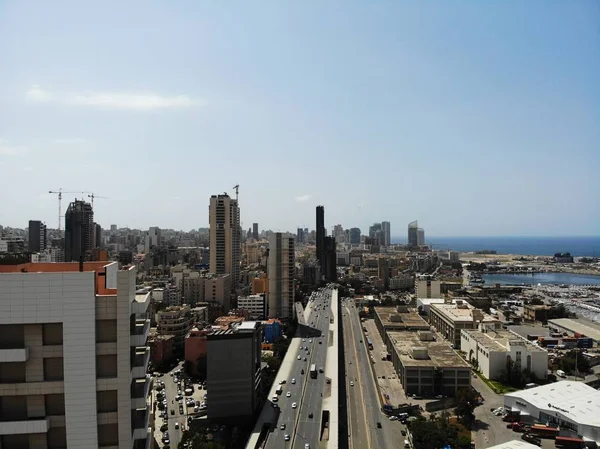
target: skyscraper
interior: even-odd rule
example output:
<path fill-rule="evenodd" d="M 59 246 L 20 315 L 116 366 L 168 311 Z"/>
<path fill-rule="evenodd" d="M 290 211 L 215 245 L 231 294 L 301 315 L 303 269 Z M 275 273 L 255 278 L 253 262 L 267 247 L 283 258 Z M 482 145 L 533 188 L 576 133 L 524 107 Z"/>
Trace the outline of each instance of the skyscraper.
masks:
<path fill-rule="evenodd" d="M 101 225 L 97 224 L 99 223 L 94 223 L 94 248 L 100 248 L 103 246 L 102 237 L 102 230 Z"/>
<path fill-rule="evenodd" d="M 231 278 L 232 288 L 236 288 L 239 282 L 240 274 L 240 213 L 237 200 L 231 198 L 226 194 L 220 195 L 212 195 L 210 199 L 209 213 L 210 233 L 210 271 L 218 275 L 227 274 L 231 274 Z"/>
<path fill-rule="evenodd" d="M 47 229 L 45 224 L 38 220 L 30 220 L 29 223 L 28 250 L 31 252 L 39 252 L 45 250 L 47 246 Z"/>
<path fill-rule="evenodd" d="M 413 247 L 417 247 L 418 245 L 418 221 L 414 221 L 408 224 L 408 245 Z"/>
<path fill-rule="evenodd" d="M 383 236 L 383 240 L 382 242 L 383 246 L 390 246 L 391 244 L 390 222 L 388 221 L 384 221 L 381 223 Z"/>
<path fill-rule="evenodd" d="M 369 229 L 369 236 L 371 239 L 371 244 L 377 246 L 384 245 L 384 238 L 382 228 L 382 223 L 374 223 Z"/>
<path fill-rule="evenodd" d="M 68 262 L 85 260 L 85 252 L 94 248 L 95 228 L 93 218 L 92 205 L 82 200 L 76 200 L 69 204 L 65 216 L 65 261 Z"/>
<path fill-rule="evenodd" d="M 420 246 L 424 246 L 425 244 L 425 240 L 424 229 L 422 228 L 418 228 L 417 233 L 417 245 Z"/>
<path fill-rule="evenodd" d="M 252 237 L 256 240 L 260 239 L 259 238 L 259 224 L 257 223 L 253 223 L 252 233 Z"/>
<path fill-rule="evenodd" d="M 325 245 L 324 254 L 324 258 L 323 256 L 325 262 L 321 270 L 324 275 L 326 280 L 332 282 L 337 282 L 337 263 L 336 242 L 335 238 L 328 235 L 325 239 L 324 247 Z"/>
<path fill-rule="evenodd" d="M 360 242 L 361 232 L 359 228 L 351 228 L 350 231 L 350 243 L 353 244 L 360 244 Z"/>
<path fill-rule="evenodd" d="M 295 265 L 295 252 L 294 239 L 290 237 L 284 237 L 282 233 L 273 233 L 269 239 L 268 272 L 269 285 L 268 300 L 268 314 L 269 318 L 292 318 L 294 307 L 294 287 Z"/>
<path fill-rule="evenodd" d="M 297 230 L 296 239 L 297 243 L 304 243 L 305 241 L 305 237 L 303 228 L 297 228 Z"/>
<path fill-rule="evenodd" d="M 324 255 L 325 243 L 326 231 L 324 219 L 324 206 L 316 206 L 316 253 L 317 259 L 321 267 L 321 272 L 324 273 L 325 263 Z"/>

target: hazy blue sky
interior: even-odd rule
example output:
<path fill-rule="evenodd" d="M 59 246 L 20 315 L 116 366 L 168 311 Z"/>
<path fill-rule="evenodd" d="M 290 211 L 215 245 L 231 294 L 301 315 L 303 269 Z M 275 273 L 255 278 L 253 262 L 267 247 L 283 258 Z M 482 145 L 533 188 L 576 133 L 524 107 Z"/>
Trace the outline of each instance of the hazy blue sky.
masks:
<path fill-rule="evenodd" d="M 262 228 L 293 231 L 298 226 L 314 228 L 314 206 L 325 204 L 327 226 L 360 227 L 364 233 L 373 221 L 391 220 L 393 235 L 404 235 L 407 222 L 417 219 L 428 235 L 598 235 L 600 228 L 600 7 L 597 1 L 327 1 L 82 1 L 0 1 L 0 224 L 25 227 L 28 219 L 42 219 L 54 228 L 57 223 L 57 200 L 47 190 L 90 191 L 110 199 L 96 199 L 96 220 L 102 225 L 188 229 L 207 226 L 209 195 L 232 191 L 238 183 L 244 229 L 257 220 Z"/>

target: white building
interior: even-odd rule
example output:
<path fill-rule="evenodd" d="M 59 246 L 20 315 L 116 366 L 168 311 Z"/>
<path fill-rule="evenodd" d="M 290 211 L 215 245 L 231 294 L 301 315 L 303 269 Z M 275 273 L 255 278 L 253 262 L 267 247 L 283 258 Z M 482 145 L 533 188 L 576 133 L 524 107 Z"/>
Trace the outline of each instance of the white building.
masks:
<path fill-rule="evenodd" d="M 478 367 L 486 378 L 494 380 L 499 379 L 502 371 L 507 369 L 508 364 L 519 367 L 521 371 L 528 370 L 541 379 L 547 378 L 548 364 L 548 352 L 509 331 L 489 329 L 482 325 L 479 330 L 461 330 L 461 350 L 465 352 L 469 361 L 475 361 Z"/>
<path fill-rule="evenodd" d="M 561 436 L 578 436 L 585 440 L 600 443 L 600 392 L 582 382 L 566 381 L 560 381 L 534 388 L 505 394 L 504 399 L 504 406 L 511 410 L 520 412 L 521 417 L 529 417 L 534 421 L 543 423 L 554 424 L 559 426 Z"/>
<path fill-rule="evenodd" d="M 415 290 L 417 298 L 437 298 L 441 297 L 441 280 L 434 280 L 431 276 L 425 275 L 418 275 L 415 280 Z"/>
<path fill-rule="evenodd" d="M 486 448 L 488 449 L 538 449 L 538 446 L 535 445 L 522 440 L 513 440 L 497 445 Z"/>
<path fill-rule="evenodd" d="M 264 294 L 258 294 L 254 295 L 250 295 L 245 297 L 239 296 L 237 305 L 239 309 L 243 309 L 248 311 L 250 319 L 256 320 L 260 320 L 265 319 L 266 315 L 266 300 Z"/>
<path fill-rule="evenodd" d="M 151 441 L 150 414 L 148 399 L 151 383 L 146 373 L 151 351 L 146 345 L 150 324 L 148 313 L 151 293 L 136 294 L 135 286 L 136 274 L 135 268 L 118 269 L 118 262 L 85 262 L 81 273 L 78 263 L 30 263 L 4 267 L 0 277 L 0 405 L 0 444 L 2 448 L 61 448 L 96 449 L 103 446 L 118 449 L 146 449 Z"/>
<path fill-rule="evenodd" d="M 430 308 L 432 304 L 445 304 L 445 298 L 421 298 L 417 297 L 416 301 L 417 309 L 423 313 L 424 315 L 429 316 L 430 312 Z"/>

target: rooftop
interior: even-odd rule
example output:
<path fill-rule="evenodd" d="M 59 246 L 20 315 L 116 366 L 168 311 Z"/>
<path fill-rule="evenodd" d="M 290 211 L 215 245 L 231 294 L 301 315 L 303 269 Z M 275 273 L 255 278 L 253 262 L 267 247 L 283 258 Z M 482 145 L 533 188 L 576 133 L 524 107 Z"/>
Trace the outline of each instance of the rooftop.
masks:
<path fill-rule="evenodd" d="M 582 334 L 595 340 L 600 341 L 600 325 L 583 320 L 579 319 L 565 318 L 561 318 L 559 319 L 552 319 L 547 321 L 549 325 L 555 324 L 570 330 L 573 332 L 577 332 Z"/>
<path fill-rule="evenodd" d="M 398 329 L 429 330 L 431 326 L 415 311 L 406 307 L 398 306 L 400 307 L 375 307 L 374 309 L 384 327 L 388 328 Z"/>
<path fill-rule="evenodd" d="M 515 340 L 526 344 L 528 351 L 532 352 L 536 351 L 540 352 L 544 352 L 544 350 L 532 344 L 528 341 L 515 335 L 511 332 L 503 330 L 489 330 L 485 332 L 474 330 L 466 330 L 464 329 L 461 331 L 466 333 L 480 345 L 490 351 L 504 352 L 508 350 L 508 342 L 511 340 Z"/>
<path fill-rule="evenodd" d="M 538 449 L 538 446 L 521 440 L 514 440 L 490 447 L 487 449 Z"/>
<path fill-rule="evenodd" d="M 536 408 L 543 411 L 554 414 L 559 413 L 572 421 L 582 424 L 592 426 L 600 426 L 600 391 L 597 390 L 581 382 L 567 381 L 565 380 L 525 390 L 505 394 L 505 397 L 510 397 L 523 400 L 531 404 Z"/>
<path fill-rule="evenodd" d="M 496 322 L 496 319 L 478 309 L 476 309 L 466 302 L 458 300 L 455 304 L 431 304 L 431 310 L 434 310 L 443 315 L 449 320 L 455 322 L 471 322 L 474 320 L 473 315 L 473 311 L 479 311 L 483 316 L 482 322 Z"/>
<path fill-rule="evenodd" d="M 449 344 L 439 337 L 434 334 L 435 340 L 431 341 L 421 340 L 418 333 L 413 331 L 388 331 L 388 335 L 398 354 L 401 361 L 404 366 L 424 367 L 428 366 L 437 367 L 463 367 L 469 370 L 469 365 L 454 351 Z M 422 348 L 427 350 L 428 358 L 424 359 L 414 359 L 411 355 L 413 349 Z"/>

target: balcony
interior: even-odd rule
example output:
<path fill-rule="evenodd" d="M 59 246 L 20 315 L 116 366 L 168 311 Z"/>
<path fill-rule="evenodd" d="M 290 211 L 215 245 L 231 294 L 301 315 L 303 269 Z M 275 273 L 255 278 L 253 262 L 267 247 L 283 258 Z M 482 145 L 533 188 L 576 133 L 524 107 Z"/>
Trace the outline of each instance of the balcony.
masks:
<path fill-rule="evenodd" d="M 150 415 L 149 411 L 146 406 L 142 408 L 137 408 L 132 410 L 131 419 L 132 436 L 134 440 L 142 440 L 148 437 L 150 422 Z"/>
<path fill-rule="evenodd" d="M 146 346 L 136 347 L 134 350 L 132 347 L 131 362 L 131 370 L 132 378 L 140 378 L 145 377 L 150 358 L 150 348 Z"/>
<path fill-rule="evenodd" d="M 131 385 L 131 397 L 132 407 L 136 409 L 145 408 L 150 389 L 151 383 L 149 374 L 144 376 L 145 377 L 133 379 Z"/>
<path fill-rule="evenodd" d="M 47 433 L 49 426 L 48 418 L 40 418 L 38 419 L 34 419 L 0 422 L 0 435 L 11 435 L 43 433 Z"/>
<path fill-rule="evenodd" d="M 136 319 L 135 324 L 131 327 L 130 346 L 145 346 L 146 344 L 150 329 L 150 319 Z"/>
<path fill-rule="evenodd" d="M 134 300 L 131 304 L 131 314 L 141 315 L 146 314 L 152 298 L 152 294 L 153 293 L 149 292 L 145 294 L 136 294 Z"/>
<path fill-rule="evenodd" d="M 29 357 L 28 348 L 18 348 L 16 349 L 0 349 L 0 363 L 5 362 L 26 362 Z"/>

